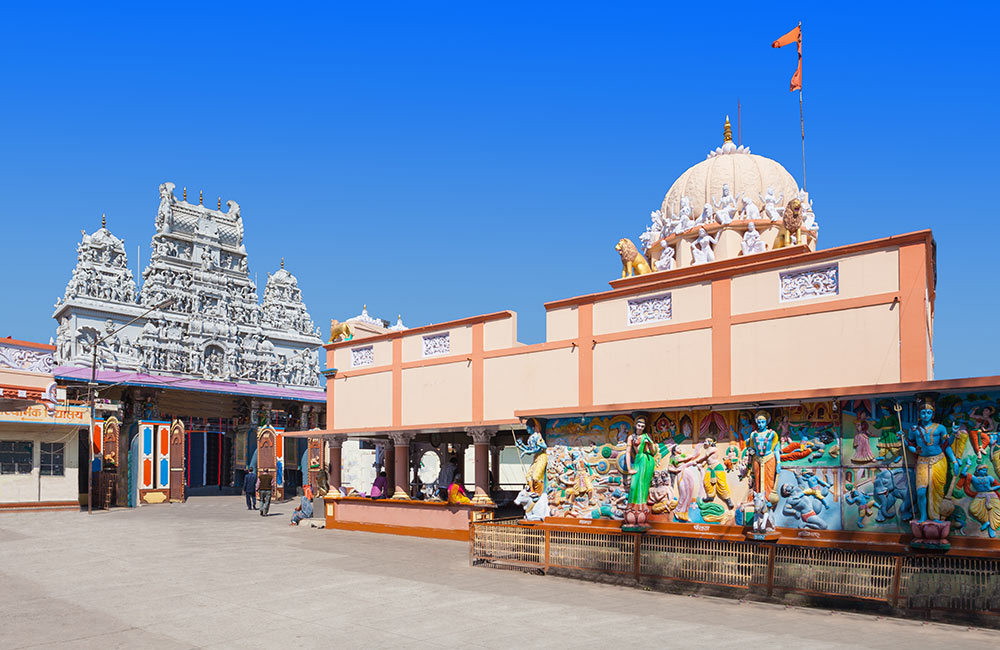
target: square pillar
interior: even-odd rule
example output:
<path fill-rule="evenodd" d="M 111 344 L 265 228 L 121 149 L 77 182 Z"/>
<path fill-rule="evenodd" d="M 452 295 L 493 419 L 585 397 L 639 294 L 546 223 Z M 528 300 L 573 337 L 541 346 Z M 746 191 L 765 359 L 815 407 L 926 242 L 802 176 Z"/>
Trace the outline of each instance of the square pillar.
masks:
<path fill-rule="evenodd" d="M 392 495 L 391 499 L 409 500 L 409 443 L 415 437 L 415 433 L 411 432 L 394 432 L 390 434 L 395 449 L 394 458 L 395 459 L 394 476 L 395 490 Z"/>
<path fill-rule="evenodd" d="M 345 434 L 339 434 L 327 437 L 329 445 L 329 482 L 332 493 L 335 489 L 338 493 L 343 494 L 342 485 L 342 447 L 347 438 Z"/>

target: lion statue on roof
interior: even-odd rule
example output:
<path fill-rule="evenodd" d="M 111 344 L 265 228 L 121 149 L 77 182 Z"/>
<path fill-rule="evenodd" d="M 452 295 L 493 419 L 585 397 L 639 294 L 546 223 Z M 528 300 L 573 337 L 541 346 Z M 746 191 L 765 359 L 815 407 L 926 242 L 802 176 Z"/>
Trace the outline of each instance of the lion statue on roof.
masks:
<path fill-rule="evenodd" d="M 621 238 L 614 249 L 619 253 L 623 267 L 622 272 L 622 278 L 651 273 L 652 271 L 647 261 L 630 239 L 626 238 Z"/>

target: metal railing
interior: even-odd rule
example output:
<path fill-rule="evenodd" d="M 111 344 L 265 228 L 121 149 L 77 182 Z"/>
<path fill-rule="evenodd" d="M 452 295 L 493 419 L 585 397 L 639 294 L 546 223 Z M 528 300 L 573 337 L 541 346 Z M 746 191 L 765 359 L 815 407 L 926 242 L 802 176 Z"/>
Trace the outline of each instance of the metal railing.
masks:
<path fill-rule="evenodd" d="M 742 590 L 767 598 L 789 592 L 881 605 L 901 613 L 930 615 L 936 612 L 958 613 L 994 625 L 1000 625 L 1000 559 L 937 555 L 922 556 L 785 545 L 762 542 L 717 540 L 654 534 L 641 535 L 610 530 L 579 532 L 520 525 L 516 519 L 470 524 L 470 558 L 473 565 L 541 572 L 561 570 L 594 575 L 621 576 L 634 579 L 635 583 L 667 581 Z"/>

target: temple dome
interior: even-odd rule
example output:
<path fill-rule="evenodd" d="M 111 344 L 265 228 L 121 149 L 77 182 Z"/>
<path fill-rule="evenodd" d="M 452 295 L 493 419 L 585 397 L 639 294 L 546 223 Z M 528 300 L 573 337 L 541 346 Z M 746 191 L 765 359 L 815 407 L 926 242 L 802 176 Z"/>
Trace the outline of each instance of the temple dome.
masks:
<path fill-rule="evenodd" d="M 681 198 L 688 197 L 695 217 L 701 213 L 706 203 L 710 204 L 721 197 L 724 184 L 728 184 L 731 194 L 736 197 L 742 193 L 745 200 L 754 202 L 762 210 L 763 204 L 760 198 L 771 186 L 777 199 L 783 196 L 780 206 L 797 196 L 798 186 L 793 176 L 779 163 L 771 159 L 751 153 L 749 147 L 735 145 L 731 140 L 730 126 L 727 117 L 723 145 L 710 152 L 707 159 L 688 169 L 675 181 L 666 194 L 661 206 L 662 213 L 666 216 L 679 215 Z M 745 204 L 740 202 L 741 210 Z"/>

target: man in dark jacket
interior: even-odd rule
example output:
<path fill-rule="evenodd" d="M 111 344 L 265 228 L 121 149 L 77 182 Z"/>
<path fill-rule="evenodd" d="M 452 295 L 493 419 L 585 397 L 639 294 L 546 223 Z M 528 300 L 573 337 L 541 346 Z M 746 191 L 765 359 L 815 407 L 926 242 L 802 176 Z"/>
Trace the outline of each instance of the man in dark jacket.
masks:
<path fill-rule="evenodd" d="M 247 507 L 250 511 L 256 509 L 256 492 L 257 476 L 253 467 L 249 467 L 243 483 L 243 487 L 246 498 Z"/>
<path fill-rule="evenodd" d="M 263 469 L 259 475 L 257 483 L 260 500 L 260 516 L 267 516 L 271 499 L 273 486 L 273 477 L 268 469 Z"/>

